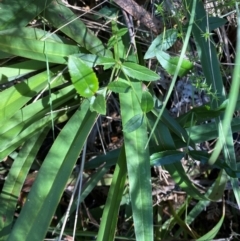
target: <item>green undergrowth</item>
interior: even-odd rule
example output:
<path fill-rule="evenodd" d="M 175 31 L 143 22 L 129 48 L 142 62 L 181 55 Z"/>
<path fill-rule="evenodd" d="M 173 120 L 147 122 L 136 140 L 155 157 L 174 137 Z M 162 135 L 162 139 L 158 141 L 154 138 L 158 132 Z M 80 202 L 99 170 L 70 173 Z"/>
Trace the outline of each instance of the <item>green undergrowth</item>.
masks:
<path fill-rule="evenodd" d="M 0 94 L 1 98 L 0 111 L 0 157 L 1 162 L 0 227 L 0 240 L 17 241 L 43 240 L 50 237 L 59 240 L 73 236 L 75 240 L 136 240 L 140 241 L 163 240 L 211 240 L 215 238 L 229 238 L 238 235 L 239 224 L 240 191 L 239 187 L 240 167 L 233 136 L 240 131 L 238 112 L 240 105 L 239 95 L 240 55 L 240 30 L 237 31 L 234 67 L 230 73 L 231 83 L 227 84 L 223 66 L 219 59 L 221 49 L 214 41 L 213 35 L 227 24 L 225 19 L 209 12 L 201 1 L 184 0 L 178 15 L 174 19 L 174 11 L 166 12 L 166 6 L 156 3 L 156 14 L 164 15 L 165 29 L 157 36 L 153 37 L 147 47 L 140 42 L 130 44 L 131 40 L 120 9 L 113 1 L 108 5 L 104 1 L 91 18 L 93 25 L 102 20 L 109 30 L 98 34 L 91 32 L 88 22 L 62 1 L 18 1 L 10 0 L 0 2 Z M 192 105 L 186 112 L 177 117 L 170 114 L 168 107 L 178 80 L 186 78 L 196 79 L 200 76 L 193 84 L 198 90 L 206 93 L 210 101 L 200 106 Z M 104 120 L 110 119 L 114 121 L 114 116 L 111 112 L 118 112 L 119 137 L 124 141 L 111 151 L 98 136 L 110 135 L 111 131 L 102 128 Z M 169 193 L 183 199 L 178 205 L 164 193 L 164 197 L 152 194 L 163 172 L 174 184 Z M 170 84 L 160 96 L 156 91 L 156 81 L 162 81 L 157 70 L 158 65 L 171 78 Z M 208 181 L 209 185 L 202 187 L 196 184 L 196 173 L 192 174 L 190 170 L 197 171 L 197 165 L 202 167 L 197 177 Z M 206 208 L 216 204 L 218 212 L 209 218 Z M 200 147 L 202 143 L 215 142 L 209 151 Z M 236 10 L 237 21 L 239 26 L 238 5 L 229 5 L 231 11 Z M 180 41 L 181 47 L 174 54 L 174 48 Z M 193 59 L 191 52 L 192 42 L 196 55 Z M 228 201 L 225 196 L 230 185 Z M 228 202 L 236 206 L 229 209 Z M 200 71 L 196 71 L 196 65 L 201 66 Z M 185 16 L 185 22 L 181 21 L 181 16 Z M 96 147 L 96 141 L 103 144 Z M 155 64 L 149 68 L 152 60 Z"/>

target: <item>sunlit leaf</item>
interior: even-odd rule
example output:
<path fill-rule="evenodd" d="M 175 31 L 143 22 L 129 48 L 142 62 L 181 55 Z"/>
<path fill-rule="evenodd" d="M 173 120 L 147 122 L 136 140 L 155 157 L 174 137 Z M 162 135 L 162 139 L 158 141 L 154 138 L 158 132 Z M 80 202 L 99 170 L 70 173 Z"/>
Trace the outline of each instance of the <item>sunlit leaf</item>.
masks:
<path fill-rule="evenodd" d="M 174 75 L 175 72 L 178 64 L 179 58 L 180 57 L 172 57 L 167 53 L 163 51 L 158 51 L 156 54 L 156 56 L 159 62 L 162 66 L 169 74 Z M 187 74 L 193 67 L 193 65 L 189 60 L 183 59 L 183 61 L 180 68 L 178 75 L 181 77 Z"/>
<path fill-rule="evenodd" d="M 0 48 L 6 52 L 11 54 L 23 57 L 42 61 L 46 61 L 46 56 L 49 62 L 54 63 L 62 63 L 60 64 L 66 63 L 66 57 L 69 55 L 80 52 L 77 46 L 67 44 L 59 43 L 55 43 L 51 41 L 46 40 L 46 41 L 37 40 L 32 38 L 28 39 L 28 36 L 17 37 L 10 35 L 0 35 Z"/>
<path fill-rule="evenodd" d="M 114 35 L 110 37 L 109 41 L 108 39 L 108 43 L 107 45 L 109 49 L 111 47 L 119 41 L 120 37 L 124 36 L 128 31 L 128 29 L 126 28 L 122 28 L 116 32 L 114 32 Z"/>
<path fill-rule="evenodd" d="M 177 31 L 174 29 L 171 29 L 167 30 L 163 33 L 156 37 L 151 44 L 144 56 L 144 59 L 147 59 L 152 58 L 156 56 L 156 52 L 160 51 L 164 51 L 171 47 L 175 42 L 177 39 Z"/>
<path fill-rule="evenodd" d="M 128 82 L 129 81 L 123 80 L 125 79 L 118 78 L 118 80 L 113 82 L 109 83 L 108 88 L 114 92 L 117 93 L 124 93 L 128 92 L 131 88 L 131 87 Z"/>
<path fill-rule="evenodd" d="M 61 131 L 50 150 L 38 173 L 37 178 L 32 187 L 27 200 L 16 222 L 8 239 L 8 241 L 17 240 L 23 240 L 27 241 L 36 240 L 43 240 L 53 217 L 58 204 L 61 198 L 67 182 L 72 172 L 74 166 L 81 152 L 82 148 L 93 125 L 94 125 L 97 114 L 89 111 L 89 101 L 87 100 L 82 103 L 80 110 L 77 110 Z M 30 223 L 28 217 L 31 216 L 31 221 Z"/>
<path fill-rule="evenodd" d="M 121 66 L 122 71 L 127 75 L 135 79 L 146 81 L 155 81 L 159 79 L 160 78 L 158 74 L 143 66 L 139 65 L 135 63 L 129 62 L 124 62 Z"/>
<path fill-rule="evenodd" d="M 102 56 L 112 57 L 111 51 L 107 50 L 104 46 L 100 39 L 90 31 L 79 17 L 76 16 L 72 10 L 60 2 L 56 1 L 52 1 L 50 5 L 44 10 L 42 14 L 44 18 L 48 20 L 56 29 L 58 29 L 68 36 L 73 40 L 80 44 L 83 47 L 92 53 Z"/>
<path fill-rule="evenodd" d="M 75 88 L 80 95 L 84 97 L 90 97 L 94 95 L 98 89 L 98 80 L 93 70 L 80 59 L 75 56 L 69 56 L 68 65 L 69 70 L 71 77 L 72 82 Z"/>
<path fill-rule="evenodd" d="M 100 114 L 105 115 L 106 115 L 106 101 L 103 95 L 97 95 L 96 97 L 94 96 L 91 97 L 90 105 L 90 109 L 91 111 L 95 111 Z"/>

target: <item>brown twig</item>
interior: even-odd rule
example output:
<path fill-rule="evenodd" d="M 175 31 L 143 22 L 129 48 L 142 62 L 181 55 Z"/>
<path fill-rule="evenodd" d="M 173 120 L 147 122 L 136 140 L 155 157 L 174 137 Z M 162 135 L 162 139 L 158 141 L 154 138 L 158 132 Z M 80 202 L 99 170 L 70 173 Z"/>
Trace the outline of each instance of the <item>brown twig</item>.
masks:
<path fill-rule="evenodd" d="M 151 14 L 142 7 L 138 5 L 135 1 L 131 0 L 123 0 L 125 1 L 119 0 L 113 0 L 114 2 L 129 14 L 137 20 L 138 20 L 144 25 L 154 32 L 154 33 L 158 34 L 162 31 L 163 27 L 162 23 L 157 19 L 153 16 L 151 16 Z"/>

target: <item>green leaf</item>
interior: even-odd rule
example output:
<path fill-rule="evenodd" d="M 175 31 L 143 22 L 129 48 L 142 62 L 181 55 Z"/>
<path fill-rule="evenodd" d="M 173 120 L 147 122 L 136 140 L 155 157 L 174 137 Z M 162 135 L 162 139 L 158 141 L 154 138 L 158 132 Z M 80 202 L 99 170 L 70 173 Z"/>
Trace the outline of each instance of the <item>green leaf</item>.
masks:
<path fill-rule="evenodd" d="M 103 95 L 99 95 L 98 93 L 97 97 L 93 96 L 91 97 L 90 104 L 90 109 L 91 111 L 95 111 L 99 114 L 104 115 L 106 115 L 106 101 Z"/>
<path fill-rule="evenodd" d="M 124 62 L 121 66 L 122 71 L 126 74 L 126 75 L 138 80 L 149 81 L 155 81 L 160 79 L 158 78 L 160 78 L 158 74 L 154 72 L 143 66 L 139 65 L 135 63 L 129 62 Z"/>
<path fill-rule="evenodd" d="M 140 127 L 136 130 L 130 133 L 128 132 L 124 132 L 124 143 L 126 154 L 129 183 L 131 202 L 136 240 L 141 241 L 154 241 L 153 232 L 153 217 L 152 198 L 152 194 L 150 166 L 149 149 L 146 145 L 148 138 L 148 131 L 146 121 L 144 121 Z M 131 117 L 142 115 L 142 111 L 135 93 L 131 92 L 127 92 L 129 93 L 120 94 L 121 114 L 124 127 L 126 124 Z"/>
<path fill-rule="evenodd" d="M 187 175 L 183 167 L 181 162 L 176 162 L 169 165 L 164 165 L 165 168 L 169 173 L 175 182 L 180 186 L 182 190 L 186 191 L 187 194 L 194 198 L 198 200 L 207 200 L 207 198 L 202 194 L 200 192 L 193 184 L 192 182 Z"/>
<path fill-rule="evenodd" d="M 152 110 L 154 106 L 154 103 L 152 95 L 151 96 L 150 92 L 146 91 L 143 91 L 142 94 L 141 104 L 141 108 L 144 113 L 146 113 Z"/>
<path fill-rule="evenodd" d="M 133 117 L 128 121 L 127 122 L 123 127 L 123 131 L 129 133 L 134 131 L 141 127 L 141 124 L 142 126 L 144 120 L 144 116 L 142 112 L 141 114 L 138 114 Z"/>
<path fill-rule="evenodd" d="M 41 1 L 23 0 L 19 0 L 17 1 L 13 0 L 10 0 L 6 1 L 1 1 L 0 4 L 0 30 L 15 28 L 16 26 L 20 27 L 24 27 L 25 26 L 40 13 L 45 9 L 49 7 L 46 7 L 49 5 L 52 0 Z"/>
<path fill-rule="evenodd" d="M 69 55 L 74 54 L 79 52 L 79 48 L 76 46 L 65 44 L 60 43 L 56 43 L 47 40 L 43 41 L 31 38 L 29 40 L 28 36 L 17 37 L 10 35 L 0 35 L 0 48 L 6 52 L 15 55 L 23 57 L 42 61 L 46 61 L 46 57 L 50 63 L 58 63 L 63 64 L 67 62 L 66 57 Z"/>
<path fill-rule="evenodd" d="M 39 120 L 45 116 L 49 111 L 45 103 L 49 102 L 49 96 L 47 96 L 35 102 L 29 104 L 17 111 L 15 113 L 12 117 L 3 123 L 0 128 L 0 137 L 1 141 L 0 145 L 0 149 L 9 145 L 9 140 L 13 141 L 19 134 L 33 123 Z M 52 109 L 55 110 L 60 106 L 66 103 L 69 99 L 73 99 L 75 93 L 76 93 L 73 86 L 69 86 L 59 90 L 57 93 L 52 93 L 50 97 L 52 100 Z"/>
<path fill-rule="evenodd" d="M 17 148 L 24 142 L 26 141 L 42 129 L 51 124 L 52 120 L 54 120 L 61 114 L 57 113 L 54 113 L 53 116 L 49 115 L 46 116 L 36 121 L 30 125 L 25 129 L 18 135 L 14 138 L 4 142 L 4 146 L 1 146 L 0 144 L 0 160 L 1 160 L 11 153 Z"/>
<path fill-rule="evenodd" d="M 101 56 L 112 57 L 111 51 L 107 50 L 104 46 L 100 39 L 94 35 L 79 18 L 79 17 L 72 12 L 69 8 L 57 1 L 52 1 L 50 5 L 45 10 L 43 13 L 43 17 L 47 19 L 55 28 L 59 29 L 69 37 L 78 43 L 87 50 L 94 54 Z"/>
<path fill-rule="evenodd" d="M 156 54 L 156 56 L 159 62 L 162 66 L 169 74 L 174 75 L 174 74 L 176 70 L 179 59 L 179 57 L 172 57 L 168 54 L 167 53 L 162 51 L 158 51 Z M 193 68 L 193 64 L 189 61 L 185 59 L 184 58 L 180 68 L 178 75 L 181 77 L 185 75 Z"/>
<path fill-rule="evenodd" d="M 64 190 L 69 177 L 78 158 L 84 144 L 97 116 L 97 112 L 90 112 L 89 107 L 89 101 L 87 100 L 83 102 L 80 110 L 76 111 L 68 122 L 61 131 L 47 155 L 40 169 L 26 201 L 8 239 L 8 241 L 17 240 L 31 241 L 34 240 L 42 240 L 44 239 L 51 221 Z M 31 217 L 31 222 L 29 222 L 29 214 Z"/>
<path fill-rule="evenodd" d="M 109 68 L 116 64 L 116 62 L 113 58 L 101 56 L 99 56 L 91 54 L 81 54 L 74 55 L 78 57 L 83 61 L 90 67 L 95 67 L 97 65 L 103 65 Z"/>
<path fill-rule="evenodd" d="M 104 209 L 97 238 L 97 241 L 110 241 L 114 240 L 118 218 L 119 209 L 125 185 L 126 177 L 127 174 L 126 157 L 124 148 L 122 148 L 118 160 L 117 164 L 115 168 L 113 177 L 107 200 Z"/>
<path fill-rule="evenodd" d="M 130 86 L 129 82 L 121 78 L 118 78 L 117 81 L 112 82 L 108 84 L 108 89 L 109 89 L 116 93 L 126 93 L 131 90 L 131 86 Z"/>
<path fill-rule="evenodd" d="M 6 118 L 9 118 L 14 115 L 14 113 L 27 103 L 33 97 L 41 90 L 47 85 L 48 74 L 46 70 L 43 72 L 35 75 L 31 77 L 27 80 L 13 86 L 1 92 L 0 118 L 0 121 L 2 121 Z M 50 70 L 50 77 L 54 77 L 56 72 L 61 69 L 61 67 L 57 67 Z"/>
<path fill-rule="evenodd" d="M 201 237 L 195 240 L 198 241 L 203 241 L 210 240 L 214 240 L 214 239 L 219 232 L 220 229 L 222 225 L 225 218 L 225 212 L 223 212 L 223 213 L 220 220 L 218 222 L 212 229 L 211 227 L 211 230 Z M 223 205 L 225 205 L 224 203 Z"/>
<path fill-rule="evenodd" d="M 174 29 L 170 29 L 168 30 L 156 37 L 151 44 L 144 56 L 144 59 L 147 59 L 155 57 L 157 52 L 160 51 L 164 51 L 171 47 L 176 41 L 177 39 L 177 31 Z"/>
<path fill-rule="evenodd" d="M 108 40 L 108 44 L 107 45 L 109 49 L 111 47 L 118 43 L 118 41 L 120 41 L 122 36 L 124 36 L 128 31 L 128 29 L 126 28 L 121 28 L 120 30 L 116 31 L 115 30 L 113 34 L 115 34 L 109 38 L 111 39 Z"/>
<path fill-rule="evenodd" d="M 158 166 L 160 166 L 172 164 L 176 162 L 180 162 L 183 157 L 184 157 L 185 153 L 179 151 L 173 150 L 166 150 L 161 152 L 155 153 L 150 157 L 151 161 L 151 165 Z"/>
<path fill-rule="evenodd" d="M 98 85 L 99 86 L 97 77 L 93 70 L 80 59 L 75 56 L 69 56 L 68 65 L 69 70 L 71 77 L 72 82 L 75 88 L 80 95 L 84 97 L 90 97 L 94 95 L 98 89 Z"/>
<path fill-rule="evenodd" d="M 106 163 L 105 166 L 112 167 L 110 166 L 116 165 L 116 163 L 120 153 L 120 149 L 115 149 L 117 150 L 110 151 L 103 155 L 99 155 L 91 160 L 91 162 L 86 162 L 84 167 L 86 168 L 84 169 L 93 169 L 98 167 L 105 163 Z"/>
<path fill-rule="evenodd" d="M 1 84 L 15 79 L 20 77 L 26 74 L 30 73 L 34 71 L 38 71 L 46 68 L 46 63 L 39 61 L 32 60 L 28 60 L 26 61 L 25 61 L 11 65 L 9 65 L 5 67 L 1 67 L 1 70 L 2 78 L 0 78 L 0 82 Z"/>
<path fill-rule="evenodd" d="M 177 118 L 176 119 L 180 125 L 186 128 L 194 125 L 197 123 L 200 123 L 204 121 L 213 119 L 221 115 L 223 109 L 215 110 L 210 109 L 210 106 L 206 105 L 202 105 L 204 106 L 195 107 L 186 113 Z"/>
<path fill-rule="evenodd" d="M 1 204 L 0 215 L 5 218 L 0 219 L 0 234 L 1 240 L 6 240 L 7 236 L 10 234 L 13 223 L 14 214 L 16 209 L 16 207 L 21 190 L 27 175 L 29 172 L 31 166 L 37 155 L 37 153 L 43 142 L 50 128 L 44 128 L 46 129 L 39 130 L 39 132 L 31 138 L 25 142 L 20 151 L 17 157 L 14 161 L 8 174 L 8 176 L 4 183 L 4 186 L 1 192 L 0 199 L 0 206 Z"/>
<path fill-rule="evenodd" d="M 215 17 L 209 17 L 209 32 L 212 32 L 213 30 L 222 26 L 226 23 L 227 23 L 227 20 L 223 18 Z"/>
<path fill-rule="evenodd" d="M 97 185 L 98 182 L 102 182 L 101 181 L 106 173 L 106 172 L 110 172 L 109 171 L 110 166 L 104 165 L 104 166 L 99 168 L 97 165 L 98 171 L 94 173 L 87 177 L 88 181 L 83 185 L 81 194 L 80 199 L 79 201 L 78 198 L 79 197 L 75 197 L 73 204 L 70 209 L 69 213 L 65 213 L 59 221 L 58 226 L 57 224 L 54 231 L 55 233 L 62 224 L 63 223 L 66 216 L 67 215 L 71 215 L 76 209 L 78 204 L 82 203 L 85 199 L 92 191 Z M 117 158 L 116 156 L 115 163 Z M 105 154 L 104 155 L 105 157 Z M 96 237 L 96 234 L 95 235 Z"/>
<path fill-rule="evenodd" d="M 219 157 L 214 164 L 213 167 L 215 167 L 221 170 L 225 170 L 228 175 L 229 176 L 233 178 L 240 177 L 240 171 L 234 170 L 227 164 L 225 160 L 224 160 Z M 198 160 L 204 165 L 208 164 L 208 161 L 211 156 L 211 155 L 203 151 L 188 151 L 189 155 L 196 160 Z"/>

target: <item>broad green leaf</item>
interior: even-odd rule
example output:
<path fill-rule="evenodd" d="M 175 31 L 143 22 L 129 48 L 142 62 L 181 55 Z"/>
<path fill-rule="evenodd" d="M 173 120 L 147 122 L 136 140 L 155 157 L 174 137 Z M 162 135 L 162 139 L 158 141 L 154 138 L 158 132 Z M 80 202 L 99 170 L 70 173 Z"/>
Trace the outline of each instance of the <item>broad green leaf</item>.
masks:
<path fill-rule="evenodd" d="M 177 39 L 177 30 L 173 29 L 169 29 L 167 30 L 155 38 L 148 49 L 144 56 L 144 59 L 147 59 L 152 58 L 156 56 L 156 52 L 160 51 L 164 51 L 171 47 L 176 41 Z"/>
<path fill-rule="evenodd" d="M 73 40 L 80 44 L 83 47 L 90 52 L 100 56 L 112 57 L 111 51 L 105 49 L 103 44 L 100 39 L 93 34 L 79 18 L 78 16 L 73 13 L 70 9 L 63 4 L 59 2 L 54 0 L 45 10 L 43 13 L 43 17 L 47 19 L 54 27 L 58 29 L 64 33 Z"/>
<path fill-rule="evenodd" d="M 10 118 L 14 113 L 27 103 L 33 97 L 41 90 L 47 85 L 48 74 L 46 70 L 45 72 L 40 73 L 31 77 L 27 80 L 26 80 L 7 89 L 1 92 L 0 118 L 0 121 L 2 121 L 6 118 Z M 55 67 L 57 68 L 50 69 L 50 78 L 55 76 L 55 73 L 60 70 L 61 70 L 61 67 Z"/>
<path fill-rule="evenodd" d="M 123 127 L 123 131 L 127 133 L 133 132 L 134 131 L 141 127 L 142 123 L 143 125 L 144 119 L 144 115 L 145 114 L 142 113 L 138 114 L 133 117 L 128 121 L 127 122 Z"/>
<path fill-rule="evenodd" d="M 152 110 L 154 106 L 154 103 L 152 95 L 151 96 L 150 92 L 146 91 L 143 91 L 142 94 L 141 104 L 141 108 L 144 113 L 146 113 Z"/>
<path fill-rule="evenodd" d="M 114 240 L 114 235 L 115 237 L 117 223 L 118 219 L 118 215 L 120 204 L 122 197 L 125 185 L 126 177 L 127 173 L 126 160 L 126 156 L 124 148 L 122 148 L 118 160 L 117 164 L 114 171 L 114 174 L 106 203 L 105 204 L 103 213 L 97 238 L 97 241 L 103 241 L 101 240 L 110 241 Z"/>
<path fill-rule="evenodd" d="M 39 171 L 36 179 L 32 187 L 25 204 L 17 220 L 7 241 L 18 240 L 26 241 L 39 240 L 44 240 L 48 228 L 53 217 L 64 190 L 69 177 L 78 158 L 84 144 L 97 116 L 97 113 L 90 112 L 89 107 L 89 101 L 85 100 L 82 104 L 80 110 L 77 110 L 61 131 L 47 155 Z M 29 216 L 31 216 L 31 222 L 29 222 Z"/>
<path fill-rule="evenodd" d="M 75 45 L 74 41 L 68 39 L 61 36 L 59 36 L 56 34 L 51 33 L 42 29 L 30 27 L 24 27 L 18 28 L 14 27 L 16 28 L 7 29 L 2 31 L 0 31 L 0 36 L 4 36 L 5 35 L 9 36 L 18 37 L 22 38 L 23 37 L 28 39 L 45 41 L 45 39 L 47 39 L 46 42 L 61 43 L 69 44 L 71 45 Z"/>
<path fill-rule="evenodd" d="M 5 180 L 3 188 L 1 192 L 0 199 L 0 203 L 1 207 L 0 212 L 1 217 L 5 217 L 0 219 L 0 240 L 6 240 L 11 231 L 13 223 L 14 215 L 22 187 L 33 162 L 37 155 L 37 153 L 43 142 L 50 128 L 46 128 L 41 130 L 34 136 L 25 142 L 20 151 L 17 157 L 14 161 L 9 172 L 6 180 Z"/>
<path fill-rule="evenodd" d="M 48 103 L 49 99 L 49 96 L 47 96 L 37 101 L 25 106 L 19 110 L 9 119 L 2 124 L 0 128 L 0 140 L 1 138 L 0 148 L 2 148 L 9 145 L 9 140 L 12 140 L 19 135 L 22 131 L 28 127 L 33 123 L 38 120 L 44 117 L 49 111 L 49 107 Z M 57 110 L 57 108 L 65 103 L 74 97 L 75 91 L 73 86 L 69 86 L 59 90 L 57 93 L 52 93 L 50 97 L 52 101 L 52 111 Z"/>
<path fill-rule="evenodd" d="M 223 18 L 215 17 L 209 17 L 209 32 L 211 32 L 217 28 L 218 28 L 224 25 L 225 23 L 226 25 L 227 20 Z"/>
<path fill-rule="evenodd" d="M 173 163 L 180 162 L 183 157 L 184 157 L 185 153 L 179 151 L 173 150 L 165 150 L 167 151 L 158 152 L 160 153 L 155 153 L 150 157 L 151 161 L 151 165 L 158 166 L 168 165 Z"/>
<path fill-rule="evenodd" d="M 159 62 L 162 66 L 169 74 L 174 75 L 175 72 L 178 64 L 179 58 L 180 57 L 172 57 L 167 53 L 163 51 L 158 51 L 156 54 L 156 56 Z M 189 61 L 185 59 L 184 58 L 180 68 L 178 75 L 181 77 L 185 75 L 193 68 L 193 64 Z"/>
<path fill-rule="evenodd" d="M 91 97 L 90 104 L 90 109 L 91 111 L 95 111 L 99 114 L 104 115 L 106 115 L 106 101 L 103 95 L 100 94 L 99 96 L 99 93 L 96 97 L 94 96 Z"/>
<path fill-rule="evenodd" d="M 30 138 L 35 134 L 44 128 L 50 125 L 52 121 L 52 120 L 56 120 L 57 117 L 61 115 L 58 113 L 53 113 L 53 115 L 48 115 L 36 121 L 30 125 L 25 129 L 18 135 L 13 139 L 8 138 L 8 142 L 6 141 L 4 142 L 4 146 L 1 146 L 0 144 L 0 160 L 4 159 L 5 157 L 11 153 L 17 148 L 22 145 L 22 143 L 26 141 Z"/>
<path fill-rule="evenodd" d="M 25 61 L 4 67 L 0 67 L 0 71 L 2 75 L 2 77 L 0 81 L 1 84 L 18 78 L 26 74 L 30 73 L 34 71 L 38 71 L 46 68 L 46 63 L 45 63 L 41 61 L 29 60 L 27 60 Z"/>
<path fill-rule="evenodd" d="M 158 74 L 143 66 L 139 65 L 135 63 L 129 62 L 125 62 L 121 64 L 121 68 L 122 70 L 126 75 L 138 80 L 149 81 L 155 81 L 160 79 L 158 78 L 160 78 Z"/>
<path fill-rule="evenodd" d="M 228 180 L 228 177 L 225 172 L 221 170 L 219 174 L 217 179 L 207 193 L 208 195 L 210 192 L 209 198 L 214 201 L 217 201 L 222 198 L 224 193 L 226 184 Z M 207 233 L 200 238 L 196 240 L 199 240 L 197 241 L 213 240 L 214 238 L 218 233 L 221 227 L 225 217 L 225 204 L 223 201 L 223 207 L 222 216 L 218 223 Z"/>
<path fill-rule="evenodd" d="M 153 232 L 153 219 L 152 198 L 152 194 L 150 166 L 149 150 L 146 146 L 148 138 L 148 134 L 147 125 L 145 120 L 142 125 L 136 130 L 130 133 L 128 132 L 124 132 L 124 143 L 126 154 L 129 182 L 131 202 L 134 224 L 135 235 L 137 241 L 154 241 Z M 121 114 L 122 118 L 123 126 L 126 126 L 127 121 L 135 116 L 142 115 L 142 112 L 136 96 L 133 92 L 125 93 L 120 93 Z"/>
<path fill-rule="evenodd" d="M 71 77 L 72 82 L 76 90 L 81 96 L 86 97 L 90 97 L 94 95 L 98 89 L 99 86 L 97 77 L 93 70 L 80 59 L 75 56 L 69 56 L 68 65 L 69 70 Z"/>
<path fill-rule="evenodd" d="M 126 93 L 131 90 L 131 86 L 130 86 L 129 82 L 121 78 L 118 78 L 117 80 L 108 84 L 108 89 L 109 89 L 116 93 Z"/>
<path fill-rule="evenodd" d="M 13 0 L 10 0 L 6 1 L 1 1 L 0 4 L 0 30 L 15 28 L 16 26 L 21 27 L 23 27 L 27 25 L 33 19 L 41 13 L 44 9 L 48 8 L 48 6 L 52 0 L 41 1 L 23 0 L 19 0 L 17 1 Z"/>
<path fill-rule="evenodd" d="M 67 62 L 67 56 L 74 54 L 79 52 L 79 48 L 76 46 L 65 44 L 59 43 L 55 43 L 51 41 L 46 40 L 44 41 L 28 38 L 28 36 L 18 37 L 13 36 L 9 35 L 0 35 L 0 48 L 6 52 L 14 55 L 37 60 L 43 61 L 45 62 L 47 58 L 49 63 L 58 63 L 63 64 Z"/>

